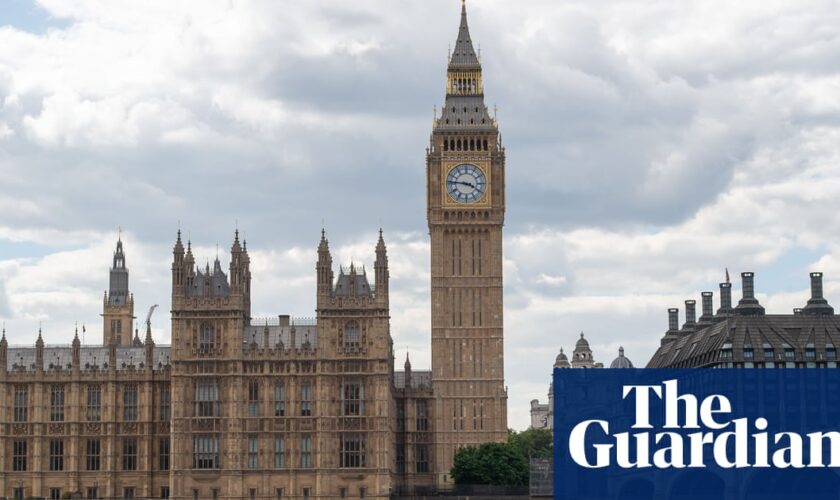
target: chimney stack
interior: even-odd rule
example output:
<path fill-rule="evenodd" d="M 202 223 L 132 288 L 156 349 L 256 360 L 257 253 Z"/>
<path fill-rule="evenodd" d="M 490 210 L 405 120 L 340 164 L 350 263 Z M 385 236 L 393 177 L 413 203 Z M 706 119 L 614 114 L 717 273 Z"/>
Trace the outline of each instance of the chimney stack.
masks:
<path fill-rule="evenodd" d="M 806 305 L 801 311 L 802 314 L 824 314 L 833 315 L 834 313 L 833 307 L 831 307 L 823 296 L 823 273 L 819 272 L 810 273 L 811 296 Z"/>
<path fill-rule="evenodd" d="M 678 308 L 669 308 L 668 310 L 669 328 L 669 332 L 674 332 L 679 330 L 679 312 Z"/>
<path fill-rule="evenodd" d="M 709 318 L 713 316 L 713 292 L 706 291 L 701 293 L 702 301 L 702 317 Z"/>
<path fill-rule="evenodd" d="M 741 272 L 742 282 L 742 298 L 736 308 L 736 312 L 740 314 L 757 315 L 764 315 L 764 309 L 755 297 L 754 282 L 754 273 L 750 272 Z"/>
<path fill-rule="evenodd" d="M 731 313 L 732 309 L 731 290 L 731 283 L 727 282 L 719 283 L 720 291 L 720 308 L 718 309 L 717 314 L 727 314 Z"/>
<path fill-rule="evenodd" d="M 754 273 L 750 272 L 741 272 L 742 282 L 742 299 L 754 299 Z"/>
<path fill-rule="evenodd" d="M 679 338 L 679 309 L 675 308 L 668 308 L 668 330 L 661 339 L 661 345 L 664 345 L 673 341 Z"/>
<path fill-rule="evenodd" d="M 820 272 L 810 272 L 811 288 L 811 299 L 823 299 L 823 274 Z"/>
<path fill-rule="evenodd" d="M 686 300 L 685 303 L 685 324 L 683 325 L 683 329 L 693 329 L 696 323 L 696 300 Z"/>

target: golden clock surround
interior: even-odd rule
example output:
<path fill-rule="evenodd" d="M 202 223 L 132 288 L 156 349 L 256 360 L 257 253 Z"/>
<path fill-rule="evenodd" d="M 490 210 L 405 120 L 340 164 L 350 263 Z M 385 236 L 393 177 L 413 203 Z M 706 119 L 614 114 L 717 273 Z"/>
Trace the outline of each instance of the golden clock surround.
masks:
<path fill-rule="evenodd" d="M 460 159 L 446 159 L 441 162 L 441 198 L 443 208 L 449 209 L 480 208 L 490 208 L 492 204 L 491 194 L 492 182 L 491 161 L 487 159 L 462 158 Z M 445 180 L 452 169 L 457 166 L 464 164 L 469 164 L 474 165 L 480 169 L 486 178 L 487 186 L 484 194 L 480 200 L 472 203 L 460 203 L 452 199 L 447 191 Z"/>

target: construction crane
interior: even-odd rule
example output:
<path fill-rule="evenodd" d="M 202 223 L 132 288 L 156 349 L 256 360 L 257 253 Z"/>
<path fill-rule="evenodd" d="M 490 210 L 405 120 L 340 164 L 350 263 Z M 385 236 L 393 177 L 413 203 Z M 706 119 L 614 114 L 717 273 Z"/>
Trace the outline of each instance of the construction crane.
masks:
<path fill-rule="evenodd" d="M 150 330 L 150 320 L 153 313 L 156 308 L 159 307 L 158 304 L 155 304 L 151 306 L 149 310 L 146 318 L 146 322 L 147 330 Z"/>

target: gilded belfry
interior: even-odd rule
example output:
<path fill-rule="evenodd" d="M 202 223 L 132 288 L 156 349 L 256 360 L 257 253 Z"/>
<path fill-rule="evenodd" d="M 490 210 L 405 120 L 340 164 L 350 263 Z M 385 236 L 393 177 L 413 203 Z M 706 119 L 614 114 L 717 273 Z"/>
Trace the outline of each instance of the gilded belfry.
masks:
<path fill-rule="evenodd" d="M 439 486 L 451 483 L 450 471 L 454 452 L 460 447 L 507 439 L 507 393 L 504 381 L 503 310 L 503 228 L 505 209 L 505 155 L 495 118 L 490 116 L 484 101 L 484 85 L 480 60 L 474 48 L 467 23 L 466 8 L 463 4 L 457 40 L 448 64 L 445 103 L 440 117 L 436 117 L 427 156 L 427 215 L 431 239 L 432 381 L 435 398 L 435 469 Z"/>
<path fill-rule="evenodd" d="M 40 333 L 34 346 L 9 346 L 4 333 L 0 343 L 0 474 L 0 498 L 57 498 L 292 499 L 390 498 L 423 495 L 451 487 L 452 457 L 458 448 L 507 438 L 507 393 L 504 384 L 502 290 L 502 227 L 504 219 L 504 154 L 496 124 L 484 104 L 481 66 L 467 28 L 466 10 L 463 6 L 457 42 L 449 61 L 445 106 L 435 123 L 427 153 L 429 230 L 431 234 L 432 370 L 413 370 L 407 355 L 401 371 L 396 370 L 391 326 L 389 256 L 382 231 L 371 245 L 372 267 L 354 261 L 335 266 L 326 233 L 322 230 L 312 268 L 316 308 L 313 318 L 294 318 L 284 313 L 264 319 L 251 316 L 251 260 L 245 240 L 235 231 L 226 266 L 218 259 L 197 264 L 191 242 L 176 234 L 171 261 L 171 346 L 154 343 L 150 307 L 143 336 L 134 328 L 134 303 L 122 237 L 118 239 L 110 268 L 109 287 L 104 296 L 102 345 L 83 345 L 77 332 L 70 346 L 46 346 Z"/>

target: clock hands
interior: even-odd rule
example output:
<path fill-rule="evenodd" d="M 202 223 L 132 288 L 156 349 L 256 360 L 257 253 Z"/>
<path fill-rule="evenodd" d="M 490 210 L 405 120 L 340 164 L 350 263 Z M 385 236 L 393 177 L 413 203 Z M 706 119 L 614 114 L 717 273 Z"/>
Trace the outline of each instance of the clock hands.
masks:
<path fill-rule="evenodd" d="M 476 189 L 476 187 L 474 184 L 462 181 L 458 181 L 448 180 L 447 182 L 451 184 L 458 184 L 463 185 Z"/>

